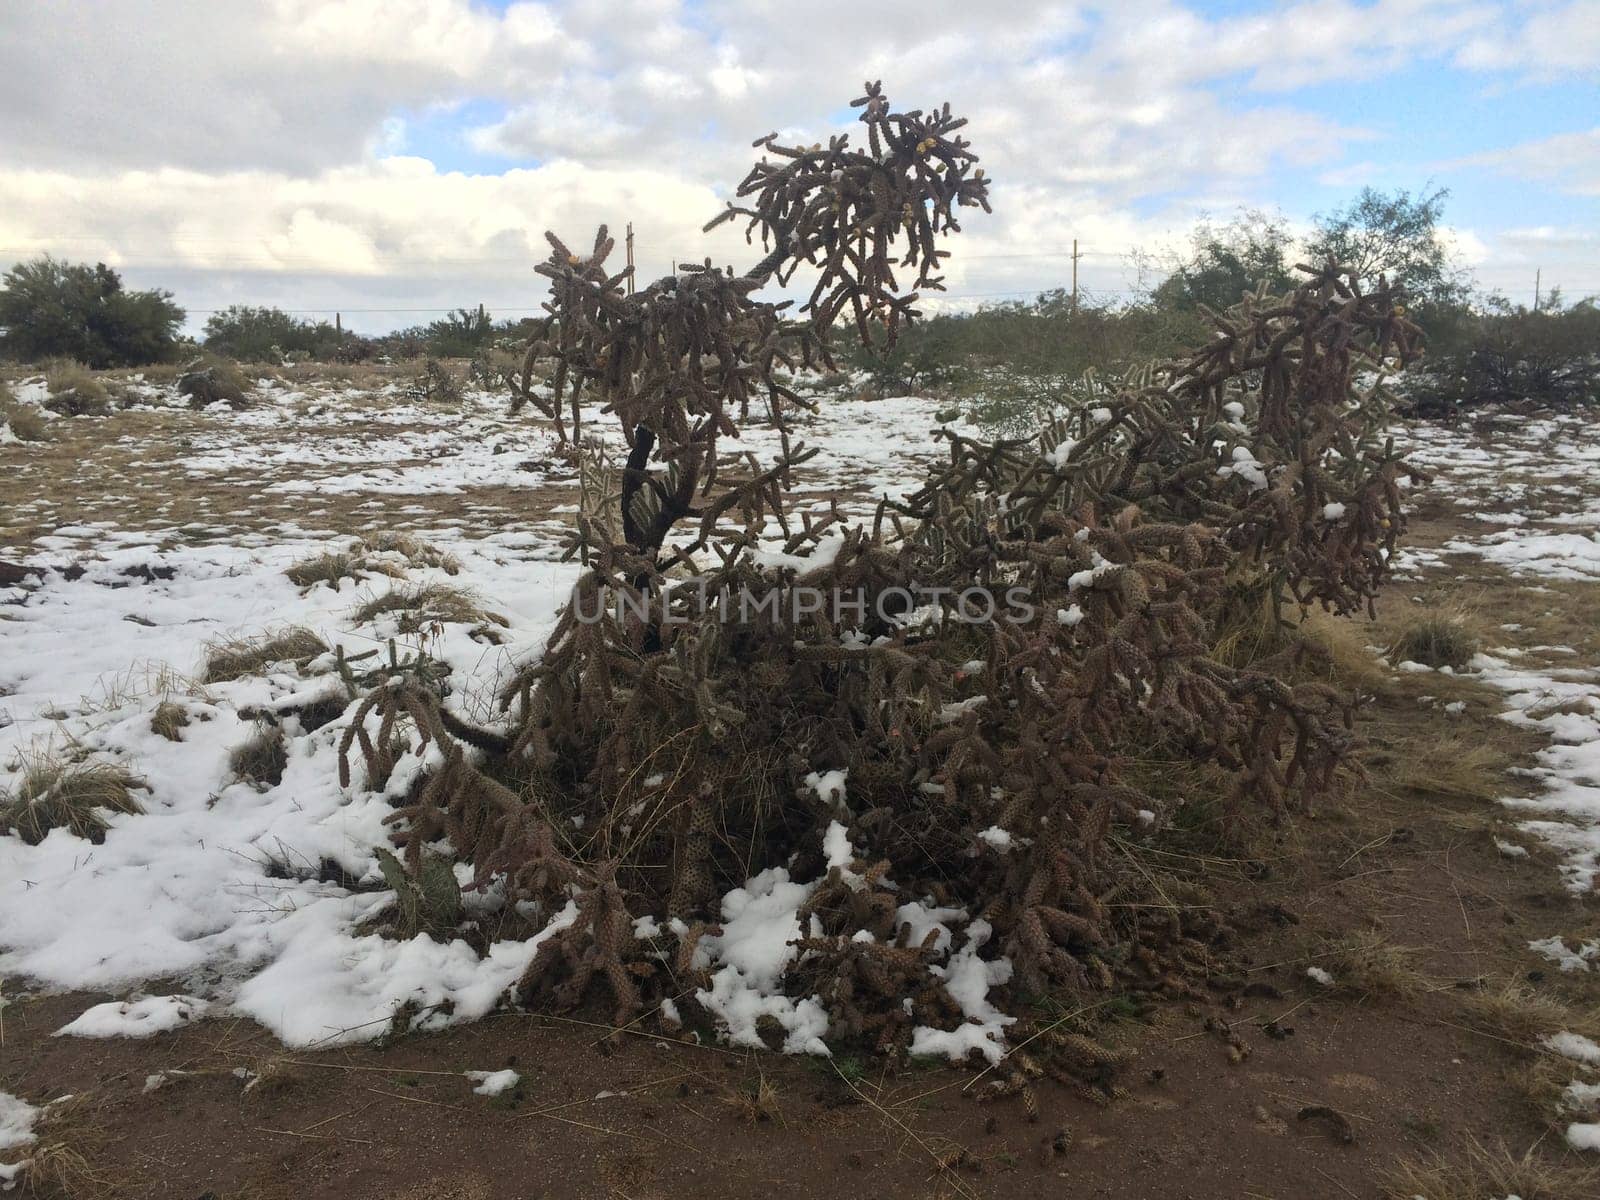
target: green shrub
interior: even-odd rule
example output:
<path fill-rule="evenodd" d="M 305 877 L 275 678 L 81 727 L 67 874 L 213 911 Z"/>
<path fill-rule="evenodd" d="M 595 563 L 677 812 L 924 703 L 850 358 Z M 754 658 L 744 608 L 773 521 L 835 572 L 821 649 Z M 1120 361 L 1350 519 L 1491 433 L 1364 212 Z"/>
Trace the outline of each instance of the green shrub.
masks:
<path fill-rule="evenodd" d="M 1527 405 L 1564 411 L 1600 402 L 1600 308 L 1593 297 L 1565 308 L 1556 297 L 1551 306 L 1538 311 L 1500 306 L 1497 310 L 1471 315 L 1452 339 L 1458 346 L 1429 356 L 1403 385 L 1410 415 L 1432 418 L 1445 417 L 1484 404 Z"/>
<path fill-rule="evenodd" d="M 427 354 L 434 357 L 471 358 L 487 348 L 498 335 L 492 318 L 481 307 L 475 310 L 464 308 L 454 310 L 445 317 L 430 323 L 424 330 Z"/>
<path fill-rule="evenodd" d="M 338 355 L 346 338 L 332 322 L 303 320 L 277 308 L 234 305 L 208 318 L 204 330 L 204 345 L 212 353 L 247 362 L 279 362 L 302 356 L 316 360 L 332 359 Z"/>
<path fill-rule="evenodd" d="M 124 289 L 120 276 L 103 264 L 89 265 L 60 262 L 49 255 L 13 266 L 0 283 L 0 355 L 22 361 L 37 361 L 58 356 L 77 360 L 97 369 L 169 361 L 177 354 L 177 332 L 186 315 L 165 291 L 131 291 Z"/>

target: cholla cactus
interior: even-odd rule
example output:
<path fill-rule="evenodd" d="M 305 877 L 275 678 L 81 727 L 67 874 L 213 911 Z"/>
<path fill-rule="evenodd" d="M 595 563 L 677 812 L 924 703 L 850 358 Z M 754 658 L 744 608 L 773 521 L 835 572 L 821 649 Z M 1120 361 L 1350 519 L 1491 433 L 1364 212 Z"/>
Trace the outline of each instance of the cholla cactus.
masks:
<path fill-rule="evenodd" d="M 1216 336 L 1194 355 L 1140 371 L 1033 438 L 985 444 L 945 431 L 950 455 L 905 502 L 883 502 L 869 527 L 850 525 L 840 511 L 789 513 L 790 472 L 808 453 L 788 438 L 785 416 L 799 403 L 779 368 L 827 360 L 826 333 L 847 312 L 859 337 L 891 337 L 914 310 L 894 271 L 929 289 L 960 206 L 987 206 L 986 183 L 949 112 L 893 114 L 875 84 L 860 101 L 868 146 L 780 147 L 774 137 L 722 220 L 744 216 L 768 253 L 744 276 L 703 265 L 626 295 L 626 274 L 608 274 L 606 231 L 580 256 L 551 234 L 549 313 L 524 364 L 521 395 L 559 423 L 589 389 L 622 424 L 630 447 L 613 505 L 608 477 L 574 535 L 587 567 L 545 650 L 505 690 L 508 733 L 471 729 L 418 684 L 391 684 L 367 703 L 384 714 L 380 738 L 346 737 L 386 774 L 385 739 L 404 720 L 441 749 L 444 764 L 395 815 L 408 862 L 440 836 L 489 883 L 549 910 L 570 897 L 580 916 L 534 960 L 526 989 L 570 1003 L 591 980 L 609 986 L 621 1021 L 658 996 L 686 1003 L 697 943 L 724 892 L 768 865 L 825 878 L 808 907 L 804 992 L 822 997 L 836 1028 L 897 1050 L 915 1022 L 960 1024 L 961 1012 L 927 968 L 931 950 L 894 930 L 895 896 L 925 896 L 983 920 L 1014 967 L 1013 992 L 1126 987 L 1182 991 L 1206 963 L 1206 941 L 1221 932 L 1211 913 L 1125 903 L 1141 886 L 1108 850 L 1114 829 L 1160 827 L 1168 812 L 1124 766 L 1151 743 L 1169 746 L 1227 778 L 1229 811 L 1283 813 L 1328 790 L 1350 749 L 1349 699 L 1324 684 L 1294 682 L 1285 657 L 1237 668 L 1213 652 L 1217 627 L 1241 592 L 1349 612 L 1372 600 L 1403 522 L 1399 491 L 1410 470 L 1378 436 L 1387 411 L 1382 389 L 1354 392 L 1352 377 L 1410 359 L 1412 333 L 1389 286 L 1364 294 L 1348 271 L 1328 263 L 1285 297 L 1256 296 L 1216 319 Z M 720 603 L 700 610 L 677 578 L 698 570 L 696 597 L 807 585 L 861 597 L 855 616 L 784 609 L 784 620 L 737 622 Z M 913 621 L 904 590 L 973 587 L 1028 596 L 1025 616 Z M 753 405 L 784 435 L 775 463 L 717 454 Z M 806 264 L 818 273 L 801 321 L 751 294 Z M 1054 1066 L 1112 1095 L 1103 1062 L 1064 1042 Z M 631 919 L 648 916 L 678 934 L 676 955 L 633 936 Z M 824 847 L 840 816 L 849 820 L 850 862 Z M 848 773 L 848 800 L 815 783 L 828 770 Z M 653 600 L 602 613 L 606 591 Z M 757 553 L 771 527 L 780 530 L 783 555 Z M 548 390 L 531 382 L 539 361 L 555 364 Z"/>

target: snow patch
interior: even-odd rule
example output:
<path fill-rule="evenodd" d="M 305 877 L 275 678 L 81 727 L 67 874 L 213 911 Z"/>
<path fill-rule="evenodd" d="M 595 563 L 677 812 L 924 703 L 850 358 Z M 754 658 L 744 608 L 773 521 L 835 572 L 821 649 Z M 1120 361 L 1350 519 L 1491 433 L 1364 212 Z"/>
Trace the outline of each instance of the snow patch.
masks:
<path fill-rule="evenodd" d="M 477 1070 L 464 1071 L 465 1077 L 477 1085 L 472 1089 L 475 1094 L 491 1097 L 498 1096 L 514 1088 L 520 1083 L 521 1077 L 517 1071 L 508 1068 L 493 1072 Z"/>
<path fill-rule="evenodd" d="M 205 1000 L 183 995 L 165 995 L 148 997 L 132 1001 L 104 1003 L 91 1007 L 74 1020 L 54 1033 L 55 1037 L 68 1036 L 90 1038 L 144 1038 L 178 1029 L 205 1015 L 209 1005 Z"/>

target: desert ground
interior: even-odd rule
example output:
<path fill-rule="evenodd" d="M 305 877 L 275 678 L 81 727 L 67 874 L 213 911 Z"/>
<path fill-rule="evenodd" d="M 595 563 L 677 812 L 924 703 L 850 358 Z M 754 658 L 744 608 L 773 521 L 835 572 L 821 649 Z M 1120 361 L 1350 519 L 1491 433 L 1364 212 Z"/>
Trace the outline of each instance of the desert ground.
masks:
<path fill-rule="evenodd" d="M 464 713 L 489 717 L 497 687 L 544 639 L 579 570 L 562 552 L 578 503 L 577 473 L 542 423 L 481 390 L 448 407 L 414 394 L 405 372 L 303 366 L 260 380 L 251 407 L 191 410 L 159 375 L 131 378 L 112 416 L 50 418 L 50 441 L 0 443 L 0 785 L 20 789 L 30 770 L 89 764 L 132 780 L 136 811 L 103 813 L 98 838 L 0 836 L 0 1155 L 0 1182 L 70 1196 L 231 1198 L 839 1195 L 922 1196 L 1576 1197 L 1600 1194 L 1583 1168 L 1600 1144 L 1600 918 L 1600 428 L 1572 419 L 1491 413 L 1459 426 L 1396 424 L 1393 435 L 1433 477 L 1409 495 L 1411 527 L 1374 619 L 1315 619 L 1331 678 L 1372 698 L 1357 716 L 1365 775 L 1307 817 L 1230 834 L 1195 796 L 1182 823 L 1119 845 L 1137 864 L 1204 882 L 1232 932 L 1221 969 L 1187 1000 L 1097 994 L 1059 1015 L 1133 1055 L 1114 1103 L 1041 1079 L 1034 1097 L 983 1098 L 995 1064 L 897 1063 L 828 1052 L 773 1053 L 726 1027 L 684 1028 L 652 1010 L 618 1033 L 603 1010 L 524 1010 L 505 1001 L 532 948 L 494 939 L 495 898 L 470 894 L 462 937 L 394 939 L 371 929 L 396 899 L 372 850 L 386 841 L 386 798 L 339 783 L 339 743 L 353 698 L 340 666 L 391 654 L 436 659 Z M 862 395 L 852 382 L 808 380 L 820 413 L 800 418 L 796 435 L 821 452 L 803 467 L 803 493 L 863 516 L 935 457 L 936 399 Z M 1465 644 L 1410 657 L 1441 624 Z M 9 382 L 23 404 L 43 399 L 42 382 L 20 372 Z M 769 457 L 776 435 L 753 422 L 741 446 Z M 585 427 L 617 437 L 597 411 Z"/>

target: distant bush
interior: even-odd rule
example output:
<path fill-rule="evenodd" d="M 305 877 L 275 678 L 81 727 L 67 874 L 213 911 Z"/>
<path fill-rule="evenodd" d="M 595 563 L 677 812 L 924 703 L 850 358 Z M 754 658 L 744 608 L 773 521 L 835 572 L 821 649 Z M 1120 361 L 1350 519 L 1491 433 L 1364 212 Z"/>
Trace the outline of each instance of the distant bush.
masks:
<path fill-rule="evenodd" d="M 342 333 L 332 322 L 304 320 L 277 308 L 236 306 L 208 317 L 204 330 L 204 344 L 208 351 L 241 361 L 256 362 L 282 362 L 295 355 L 318 360 L 332 359 L 341 355 L 346 340 L 363 341 Z"/>
<path fill-rule="evenodd" d="M 1217 312 L 1237 304 L 1243 295 L 1264 283 L 1269 291 L 1278 292 L 1289 286 L 1293 237 L 1284 218 L 1254 210 L 1241 210 L 1233 220 L 1221 226 L 1203 220 L 1194 232 L 1192 251 L 1151 294 L 1156 308 L 1193 313 L 1203 305 Z"/>
<path fill-rule="evenodd" d="M 411 393 L 415 398 L 453 407 L 459 405 L 463 398 L 462 385 L 452 372 L 436 359 L 429 356 L 422 372 L 412 386 Z"/>
<path fill-rule="evenodd" d="M 46 256 L 16 265 L 0 279 L 0 354 L 13 359 L 33 362 L 56 356 L 74 359 L 96 369 L 170 361 L 176 355 L 177 332 L 186 315 L 166 291 L 126 291 L 118 273 L 104 265 L 71 264 Z"/>
<path fill-rule="evenodd" d="M 105 384 L 80 363 L 64 358 L 47 363 L 46 384 L 48 395 L 43 407 L 62 416 L 105 416 L 111 413 L 111 395 Z"/>
<path fill-rule="evenodd" d="M 472 357 L 490 345 L 497 335 L 492 318 L 480 308 L 475 310 L 463 308 L 455 310 L 446 316 L 429 324 L 425 330 L 429 354 L 435 357 Z"/>
<path fill-rule="evenodd" d="M 187 365 L 177 381 L 177 389 L 180 395 L 187 397 L 191 408 L 200 409 L 221 401 L 237 409 L 248 406 L 249 381 L 241 370 L 230 362 L 210 356 L 204 356 Z"/>
<path fill-rule="evenodd" d="M 1412 375 L 1405 389 L 1410 414 L 1423 417 L 1445 417 L 1483 404 L 1522 405 L 1564 410 L 1600 403 L 1600 308 L 1593 297 L 1564 308 L 1557 297 L 1550 308 L 1539 311 L 1504 306 L 1469 317 L 1443 352 L 1433 352 Z"/>
<path fill-rule="evenodd" d="M 1206 336 L 1206 326 L 1197 311 L 1162 307 L 1152 303 L 1115 306 L 1075 303 L 1064 289 L 1043 292 L 1033 300 L 988 306 L 973 313 L 937 316 L 908 327 L 891 349 L 853 350 L 844 355 L 850 366 L 869 375 L 871 387 L 881 395 L 937 390 L 955 399 L 970 418 L 994 433 L 1007 435 L 1036 425 L 1069 404 L 1088 372 L 1116 377 L 1135 364 L 1172 355 Z"/>
<path fill-rule="evenodd" d="M 532 324 L 526 319 L 496 323 L 491 314 L 479 309 L 460 308 L 427 325 L 398 330 L 373 340 L 374 351 L 396 360 L 424 357 L 480 359 L 497 350 L 520 351 L 527 340 Z"/>

